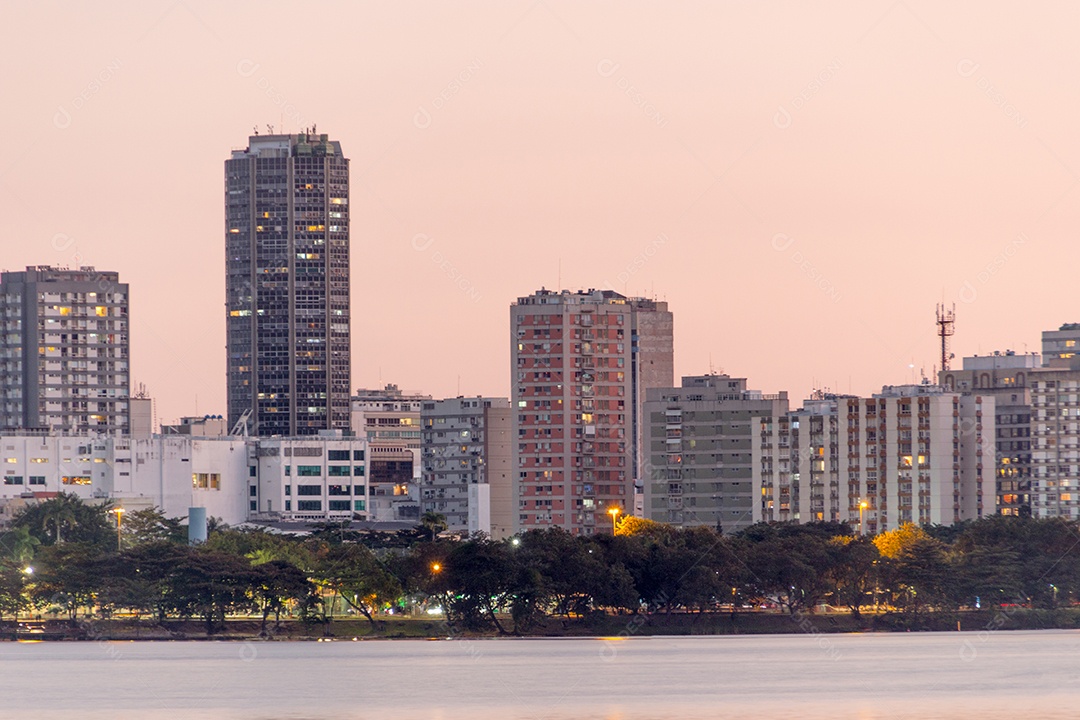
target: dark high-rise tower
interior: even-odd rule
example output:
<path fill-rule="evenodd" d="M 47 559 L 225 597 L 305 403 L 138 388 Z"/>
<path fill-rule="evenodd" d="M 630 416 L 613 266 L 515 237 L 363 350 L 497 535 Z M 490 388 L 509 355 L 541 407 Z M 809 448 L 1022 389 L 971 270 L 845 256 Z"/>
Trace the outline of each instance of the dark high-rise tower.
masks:
<path fill-rule="evenodd" d="M 233 425 L 249 410 L 248 428 L 257 435 L 306 435 L 329 429 L 348 430 L 350 423 L 349 198 L 348 160 L 342 156 L 339 142 L 307 132 L 294 135 L 251 136 L 247 149 L 234 151 L 225 164 L 227 277 L 226 281 L 229 425 Z"/>

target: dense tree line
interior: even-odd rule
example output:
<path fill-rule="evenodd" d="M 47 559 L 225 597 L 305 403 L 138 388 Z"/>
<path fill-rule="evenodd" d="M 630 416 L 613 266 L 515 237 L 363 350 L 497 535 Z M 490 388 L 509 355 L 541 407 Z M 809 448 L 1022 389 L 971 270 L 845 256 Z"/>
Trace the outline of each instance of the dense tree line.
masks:
<path fill-rule="evenodd" d="M 824 605 L 843 608 L 856 615 L 872 609 L 913 614 L 962 608 L 1023 605 L 1048 608 L 1075 601 L 1080 595 L 1079 531 L 1075 522 L 999 516 L 947 527 L 905 527 L 872 538 L 855 535 L 846 523 L 760 524 L 728 537 L 708 528 L 681 529 L 633 518 L 623 520 L 616 535 L 574 536 L 557 529 L 531 531 L 507 540 L 441 538 L 445 523 L 439 516 L 426 516 L 418 529 L 393 533 L 361 533 L 326 524 L 303 538 L 215 526 L 204 545 L 189 547 L 184 525 L 154 509 L 126 513 L 119 537 L 108 506 L 88 505 L 67 494 L 23 509 L 0 539 L 0 618 L 23 613 L 62 613 L 73 622 L 87 612 L 105 616 L 121 611 L 159 621 L 198 618 L 211 635 L 233 614 L 258 614 L 266 633 L 285 616 L 322 624 L 345 612 L 364 617 L 375 626 L 380 611 L 438 608 L 455 627 L 504 633 L 525 632 L 551 616 L 567 619 L 595 614 L 738 612 L 747 607 L 766 607 L 793 614 L 812 612 Z"/>

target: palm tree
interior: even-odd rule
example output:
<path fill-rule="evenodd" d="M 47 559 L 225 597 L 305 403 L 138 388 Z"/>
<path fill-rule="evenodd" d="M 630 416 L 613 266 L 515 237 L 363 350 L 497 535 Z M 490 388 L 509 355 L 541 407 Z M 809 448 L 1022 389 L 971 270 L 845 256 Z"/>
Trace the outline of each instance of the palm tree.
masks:
<path fill-rule="evenodd" d="M 29 529 L 24 526 L 12 530 L 10 539 L 11 547 L 11 555 L 19 565 L 26 565 L 33 557 L 35 553 L 36 547 L 40 545 L 40 540 L 30 534 Z"/>
<path fill-rule="evenodd" d="M 50 525 L 55 529 L 55 544 L 60 545 L 62 541 L 61 530 L 63 525 L 74 523 L 76 518 L 72 504 L 64 494 L 53 499 L 48 500 L 43 503 L 41 522 L 43 531 L 48 532 Z"/>
<path fill-rule="evenodd" d="M 422 515 L 420 524 L 431 533 L 431 540 L 433 542 L 437 534 L 447 529 L 448 525 L 444 514 L 433 511 L 427 511 Z"/>

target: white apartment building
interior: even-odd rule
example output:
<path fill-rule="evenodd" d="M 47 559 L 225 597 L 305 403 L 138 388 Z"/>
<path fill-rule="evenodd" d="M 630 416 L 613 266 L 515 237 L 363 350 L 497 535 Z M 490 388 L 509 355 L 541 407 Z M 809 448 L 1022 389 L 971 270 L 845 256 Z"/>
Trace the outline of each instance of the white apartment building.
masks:
<path fill-rule="evenodd" d="M 311 521 L 340 521 L 354 519 L 368 520 L 369 486 L 367 476 L 366 439 L 346 437 L 328 437 L 314 438 L 306 436 L 301 438 L 268 438 L 256 440 L 248 475 L 248 502 L 251 518 L 255 520 Z"/>
<path fill-rule="evenodd" d="M 1046 367 L 1037 370 L 1028 377 L 1031 388 L 1031 505 L 1032 515 L 1037 518 L 1064 517 L 1074 519 L 1080 518 L 1080 370 L 1076 369 Z"/>
<path fill-rule="evenodd" d="M 718 526 L 728 533 L 758 522 L 846 521 L 866 533 L 877 533 L 907 524 L 946 524 L 993 514 L 995 506 L 995 416 L 993 395 L 963 395 L 930 385 L 888 386 L 871 398 L 818 394 L 800 409 L 788 412 L 786 395 L 767 396 L 745 388 L 745 380 L 723 376 L 686 377 L 682 388 L 652 390 L 647 405 L 653 480 L 646 485 L 646 518 L 678 524 Z"/>
<path fill-rule="evenodd" d="M 961 395 L 933 385 L 887 386 L 872 397 L 824 396 L 807 402 L 803 409 L 789 414 L 786 423 L 777 423 L 775 433 L 762 422 L 760 450 L 761 519 L 807 522 L 825 520 L 847 521 L 863 532 L 872 534 L 889 530 L 909 522 L 917 524 L 949 524 L 994 513 L 994 396 Z"/>

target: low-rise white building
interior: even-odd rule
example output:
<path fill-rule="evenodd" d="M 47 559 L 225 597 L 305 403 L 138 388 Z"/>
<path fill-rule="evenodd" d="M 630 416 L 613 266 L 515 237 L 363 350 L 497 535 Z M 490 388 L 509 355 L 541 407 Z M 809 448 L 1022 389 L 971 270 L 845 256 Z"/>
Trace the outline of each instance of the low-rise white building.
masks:
<path fill-rule="evenodd" d="M 294 521 L 337 521 L 369 518 L 369 488 L 367 475 L 366 440 L 352 437 L 305 437 L 299 438 L 269 438 L 256 441 L 252 463 L 248 470 L 248 499 L 251 519 Z"/>
<path fill-rule="evenodd" d="M 0 435 L 0 503 L 12 508 L 65 491 L 88 501 L 107 501 L 130 510 L 160 507 L 168 517 L 186 517 L 191 507 L 205 508 L 207 515 L 231 525 L 253 520 L 318 521 L 367 518 L 366 440 L 341 437 L 268 438 L 264 439 L 227 436 L 156 435 L 143 439 L 110 436 Z"/>

